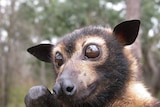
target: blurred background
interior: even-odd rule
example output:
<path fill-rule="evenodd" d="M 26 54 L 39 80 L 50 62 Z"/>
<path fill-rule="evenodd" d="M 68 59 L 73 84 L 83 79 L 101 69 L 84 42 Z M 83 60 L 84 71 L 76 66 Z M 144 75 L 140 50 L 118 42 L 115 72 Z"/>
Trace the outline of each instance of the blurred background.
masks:
<path fill-rule="evenodd" d="M 137 79 L 143 81 L 148 88 L 148 89 L 155 97 L 160 98 L 160 24 L 160 0 L 0 0 L 0 107 L 25 107 L 24 102 L 24 96 L 33 85 L 44 85 L 52 89 L 54 82 L 54 75 L 51 64 L 47 64 L 39 61 L 35 58 L 27 53 L 26 50 L 27 48 L 42 42 L 55 42 L 60 37 L 70 32 L 75 29 L 90 25 L 99 25 L 108 26 L 112 28 L 117 24 L 122 21 L 129 19 L 141 19 L 141 29 L 138 38 L 131 48 L 133 53 L 138 60 L 139 64 L 139 70 L 137 75 Z"/>

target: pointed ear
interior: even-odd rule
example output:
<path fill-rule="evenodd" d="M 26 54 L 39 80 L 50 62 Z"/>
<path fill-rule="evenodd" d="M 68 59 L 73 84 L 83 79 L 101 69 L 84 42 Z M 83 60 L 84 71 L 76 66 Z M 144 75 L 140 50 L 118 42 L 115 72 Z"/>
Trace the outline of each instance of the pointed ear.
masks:
<path fill-rule="evenodd" d="M 140 24 L 140 20 L 127 20 L 129 21 L 125 21 L 121 23 L 116 26 L 115 27 L 113 31 L 114 34 L 119 41 L 124 45 L 131 45 L 136 39 L 138 35 Z"/>
<path fill-rule="evenodd" d="M 42 61 L 51 63 L 52 59 L 51 52 L 54 46 L 55 45 L 49 44 L 41 44 L 37 45 L 27 49 L 28 52 L 37 58 Z"/>

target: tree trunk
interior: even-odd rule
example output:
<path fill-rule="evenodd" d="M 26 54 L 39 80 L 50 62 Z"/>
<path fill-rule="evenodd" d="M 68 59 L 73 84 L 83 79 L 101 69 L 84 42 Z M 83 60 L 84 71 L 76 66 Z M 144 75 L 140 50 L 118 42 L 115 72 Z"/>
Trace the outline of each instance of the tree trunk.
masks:
<path fill-rule="evenodd" d="M 152 70 L 153 75 L 150 81 L 151 81 L 150 85 L 151 83 L 151 87 L 153 87 L 152 92 L 154 96 L 155 94 L 155 97 L 158 93 L 160 89 L 159 85 L 157 84 L 159 84 L 160 74 L 158 67 L 157 68 L 158 65 L 155 61 L 154 57 L 152 51 L 153 53 L 154 47 L 153 45 L 148 53 L 148 58 L 149 62 L 148 60 L 149 65 Z"/>
<path fill-rule="evenodd" d="M 6 107 L 7 103 L 7 93 L 6 95 L 7 91 L 6 93 L 7 89 L 6 91 L 7 80 L 6 75 L 7 77 L 6 73 L 7 75 L 6 70 L 6 65 L 5 67 L 6 63 L 6 62 L 5 58 L 7 58 L 3 56 L 1 59 L 2 63 L 1 61 L 1 70 L 0 68 L 1 72 L 1 80 L 0 85 L 1 83 L 0 88 L 1 88 L 0 91 L 1 92 L 0 95 L 0 106 L 2 107 Z"/>
<path fill-rule="evenodd" d="M 2 68 L 2 82 L 1 87 L 2 87 L 1 91 L 2 90 L 1 97 L 2 101 L 1 99 L 1 104 L 0 106 L 3 107 L 7 107 L 9 95 L 9 93 L 11 82 L 12 71 L 11 73 L 12 69 L 13 71 L 12 67 L 15 66 L 12 64 L 17 63 L 12 59 L 16 56 L 14 55 L 12 55 L 12 51 L 15 51 L 13 50 L 12 49 L 14 43 L 13 41 L 14 31 L 13 33 L 14 29 L 14 23 L 15 23 L 14 19 L 13 15 L 14 16 L 15 0 L 11 0 L 11 4 L 6 6 L 5 9 L 6 13 L 5 14 L 10 24 L 5 26 L 6 27 L 5 31 L 6 30 L 8 34 L 7 41 L 6 40 L 3 47 L 7 46 L 6 47 L 9 49 L 6 51 L 2 50 L 3 56 L 2 60 L 4 61 L 1 61 L 2 65 L 1 64 Z M 2 26 L 4 26 L 3 24 L 5 23 L 1 22 Z"/>

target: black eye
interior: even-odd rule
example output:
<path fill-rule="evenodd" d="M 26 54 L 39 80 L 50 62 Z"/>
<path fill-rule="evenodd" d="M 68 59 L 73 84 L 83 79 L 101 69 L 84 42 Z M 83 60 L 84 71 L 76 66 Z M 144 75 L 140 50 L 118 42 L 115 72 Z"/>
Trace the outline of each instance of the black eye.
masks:
<path fill-rule="evenodd" d="M 55 56 L 55 61 L 56 65 L 60 67 L 64 62 L 64 61 L 63 57 L 61 53 L 57 52 Z"/>
<path fill-rule="evenodd" d="M 100 51 L 97 45 L 91 44 L 93 45 L 89 45 L 86 49 L 85 52 L 85 56 L 88 58 L 95 58 L 99 56 L 100 55 Z"/>

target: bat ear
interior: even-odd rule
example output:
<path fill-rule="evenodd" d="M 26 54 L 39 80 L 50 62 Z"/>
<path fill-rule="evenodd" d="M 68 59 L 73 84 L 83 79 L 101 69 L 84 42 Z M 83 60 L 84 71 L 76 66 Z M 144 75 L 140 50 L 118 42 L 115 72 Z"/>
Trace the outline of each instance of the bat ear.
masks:
<path fill-rule="evenodd" d="M 54 46 L 55 45 L 49 44 L 40 44 L 35 46 L 34 46 L 27 49 L 28 52 L 37 58 L 42 61 L 51 63 L 52 62 L 52 58 L 51 53 Z"/>
<path fill-rule="evenodd" d="M 127 20 L 129 21 L 125 21 L 121 23 L 116 26 L 115 27 L 113 31 L 114 34 L 117 39 L 124 45 L 131 45 L 136 39 L 138 35 L 140 24 L 140 20 Z"/>

